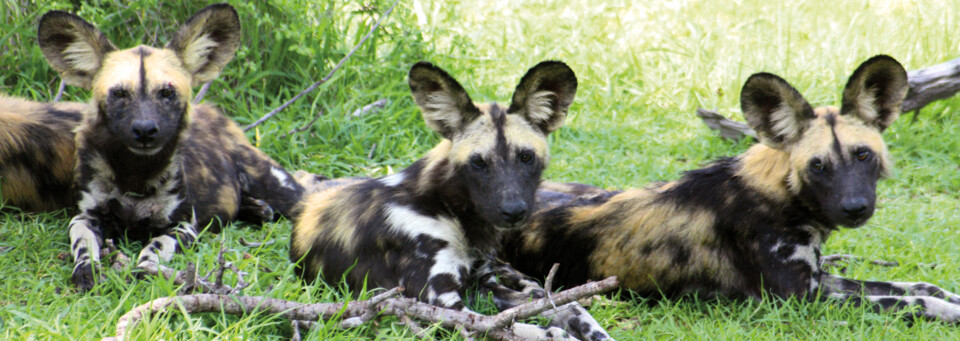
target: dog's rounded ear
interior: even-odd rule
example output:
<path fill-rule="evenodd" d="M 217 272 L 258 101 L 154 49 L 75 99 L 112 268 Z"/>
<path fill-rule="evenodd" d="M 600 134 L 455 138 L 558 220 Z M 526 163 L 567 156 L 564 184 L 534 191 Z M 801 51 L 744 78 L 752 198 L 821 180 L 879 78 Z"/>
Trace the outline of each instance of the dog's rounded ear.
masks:
<path fill-rule="evenodd" d="M 575 97 L 578 85 L 576 76 L 572 69 L 564 63 L 559 61 L 544 61 L 531 68 L 521 79 L 514 92 L 508 113 L 521 115 L 543 133 L 548 134 L 558 129 L 564 122 L 568 109 Z"/>
<path fill-rule="evenodd" d="M 481 111 L 475 106 L 467 93 L 459 83 L 445 71 L 428 62 L 417 62 L 409 71 L 409 87 L 416 103 L 420 107 L 426 124 L 433 130 L 441 134 L 444 138 L 451 139 L 459 133 L 461 129 L 481 115 Z"/>
<path fill-rule="evenodd" d="M 851 114 L 882 132 L 894 122 L 899 115 L 902 104 L 909 89 L 907 73 L 903 66 L 895 59 L 886 55 L 877 55 L 862 63 L 852 74 L 843 92 L 841 115 Z"/>
<path fill-rule="evenodd" d="M 757 133 L 761 142 L 773 148 L 781 149 L 799 140 L 805 130 L 812 120 L 816 118 L 812 108 L 799 92 L 781 77 L 768 73 L 758 73 L 749 77 L 745 83 L 741 92 L 741 108 L 744 116 L 748 123 Z"/>
<path fill-rule="evenodd" d="M 91 24 L 77 16 L 63 11 L 49 11 L 40 19 L 38 27 L 38 41 L 45 58 L 55 70 L 59 72 L 64 81 L 68 84 L 89 89 L 96 74 L 101 68 L 105 55 L 117 49 L 104 34 Z"/>
<path fill-rule="evenodd" d="M 174 51 L 182 61 L 185 67 L 192 75 L 192 85 L 197 86 L 215 79 L 220 73 L 223 68 L 234 56 L 240 44 L 241 26 L 237 12 L 233 7 L 227 4 L 215 4 L 202 9 L 194 15 L 183 25 L 177 31 L 166 47 Z"/>

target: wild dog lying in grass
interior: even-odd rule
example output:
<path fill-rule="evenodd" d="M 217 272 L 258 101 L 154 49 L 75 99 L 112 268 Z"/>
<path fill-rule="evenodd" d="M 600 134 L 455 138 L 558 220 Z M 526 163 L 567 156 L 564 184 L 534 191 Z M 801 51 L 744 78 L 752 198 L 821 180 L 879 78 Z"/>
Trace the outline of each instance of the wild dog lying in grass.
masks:
<path fill-rule="evenodd" d="M 212 106 L 190 104 L 191 88 L 213 79 L 233 56 L 240 41 L 240 25 L 236 11 L 228 5 L 220 4 L 202 9 L 183 25 L 164 48 L 141 46 L 119 51 L 99 30 L 75 15 L 59 11 L 48 12 L 40 20 L 38 38 L 45 57 L 68 83 L 92 90 L 91 109 L 85 113 L 76 137 L 76 186 L 79 192 L 79 212 L 70 223 L 70 236 L 75 265 L 71 280 L 81 289 L 89 289 L 96 283 L 95 268 L 102 239 L 107 236 L 122 236 L 149 241 L 137 259 L 137 268 L 149 270 L 158 268 L 160 260 L 168 260 L 180 248 L 189 246 L 197 237 L 198 229 L 211 224 L 216 232 L 224 224 L 238 218 L 259 221 L 273 218 L 274 210 L 291 217 L 304 189 L 275 162 L 251 145 L 237 125 Z"/>
<path fill-rule="evenodd" d="M 560 127 L 575 96 L 577 81 L 572 69 L 560 62 L 543 62 L 530 69 L 517 86 L 509 108 L 495 103 L 475 105 L 459 83 L 445 72 L 429 63 L 421 62 L 412 67 L 409 74 L 410 88 L 428 126 L 445 138 L 423 158 L 401 172 L 378 179 L 347 179 L 344 185 L 335 185 L 306 197 L 302 213 L 297 219 L 291 238 L 290 255 L 300 277 L 309 281 L 318 277 L 334 283 L 343 278 L 351 288 L 404 286 L 406 295 L 446 308 L 467 310 L 461 296 L 472 283 L 478 282 L 494 294 L 498 307 L 505 308 L 545 293 L 533 289 L 537 284 L 494 261 L 499 232 L 521 228 L 533 210 L 535 192 L 549 157 L 546 136 Z M 514 289 L 498 284 L 496 275 L 505 275 L 504 281 L 514 284 Z"/>
<path fill-rule="evenodd" d="M 880 133 L 896 119 L 907 90 L 906 71 L 890 56 L 877 56 L 863 63 L 851 76 L 843 92 L 842 107 L 811 108 L 801 94 L 781 78 L 764 72 L 749 77 L 741 93 L 743 114 L 762 141 L 737 157 L 722 159 L 705 168 L 687 172 L 680 180 L 647 188 L 616 192 L 597 191 L 578 197 L 563 193 L 571 189 L 556 185 L 540 194 L 555 205 L 536 212 L 528 229 L 513 231 L 504 238 L 504 257 L 523 273 L 543 276 L 554 261 L 561 264 L 556 280 L 566 286 L 616 274 L 624 287 L 648 296 L 694 293 L 759 298 L 764 291 L 778 297 L 831 298 L 849 300 L 857 304 L 868 301 L 885 310 L 917 306 L 921 316 L 952 321 L 960 320 L 960 298 L 931 284 L 863 281 L 842 278 L 823 271 L 819 265 L 821 245 L 838 226 L 857 227 L 863 225 L 874 213 L 876 181 L 887 173 L 891 163 Z"/>
<path fill-rule="evenodd" d="M 26 211 L 47 211 L 71 207 L 75 204 L 75 198 L 68 194 L 72 191 L 74 172 L 74 152 L 73 131 L 79 123 L 87 105 L 82 103 L 42 103 L 0 95 L 0 194 L 0 200 L 5 205 L 15 206 Z"/>

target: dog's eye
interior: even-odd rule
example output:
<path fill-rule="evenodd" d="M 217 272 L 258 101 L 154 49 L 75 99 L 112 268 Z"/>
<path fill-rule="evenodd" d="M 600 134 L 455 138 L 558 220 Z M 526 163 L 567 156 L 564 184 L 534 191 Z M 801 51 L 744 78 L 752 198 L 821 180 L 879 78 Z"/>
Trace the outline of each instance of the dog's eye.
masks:
<path fill-rule="evenodd" d="M 120 89 L 115 89 L 117 90 L 112 90 L 110 93 L 111 97 L 118 99 L 128 98 L 129 94 L 126 90 Z"/>
<path fill-rule="evenodd" d="M 486 164 L 482 157 L 478 155 L 474 155 L 471 159 L 470 161 L 473 167 L 475 167 L 479 169 L 484 169 L 486 166 Z"/>
<path fill-rule="evenodd" d="M 159 96 L 162 98 L 171 98 L 174 96 L 175 92 L 173 89 L 165 88 L 164 88 L 159 91 Z"/>
<path fill-rule="evenodd" d="M 872 155 L 872 153 L 868 150 L 861 150 L 856 153 L 856 155 L 858 160 L 861 161 L 866 161 L 870 159 Z"/>
<path fill-rule="evenodd" d="M 530 162 L 533 158 L 533 153 L 532 153 L 528 151 L 524 151 L 519 154 L 519 160 L 524 163 L 526 163 Z"/>
<path fill-rule="evenodd" d="M 810 161 L 810 168 L 813 172 L 818 174 L 823 172 L 825 168 L 825 166 L 821 160 L 817 158 L 816 158 Z"/>

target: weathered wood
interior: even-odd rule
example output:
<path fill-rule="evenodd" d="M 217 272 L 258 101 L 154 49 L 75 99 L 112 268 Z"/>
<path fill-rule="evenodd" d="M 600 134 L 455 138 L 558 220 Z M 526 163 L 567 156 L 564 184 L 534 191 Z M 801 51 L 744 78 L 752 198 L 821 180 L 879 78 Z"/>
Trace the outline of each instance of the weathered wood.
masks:
<path fill-rule="evenodd" d="M 960 57 L 959 58 L 930 67 L 907 72 L 909 88 L 908 93 L 901 106 L 901 113 L 915 112 L 911 122 L 916 120 L 920 110 L 927 105 L 935 101 L 952 97 L 960 90 Z M 710 129 L 719 130 L 721 137 L 736 140 L 749 136 L 756 138 L 756 133 L 744 123 L 728 119 L 715 111 L 698 108 L 697 114 Z"/>
<path fill-rule="evenodd" d="M 552 300 L 544 298 L 534 300 L 491 316 L 480 315 L 476 313 L 447 309 L 420 302 L 412 298 L 398 297 L 399 289 L 392 289 L 365 301 L 308 304 L 267 297 L 260 297 L 207 294 L 199 294 L 159 298 L 138 306 L 119 318 L 116 328 L 116 336 L 104 338 L 104 340 L 124 340 L 128 331 L 147 315 L 174 310 L 190 314 L 208 312 L 236 315 L 245 315 L 255 313 L 276 314 L 294 321 L 315 321 L 339 317 L 345 319 L 340 323 L 341 328 L 352 327 L 370 320 L 379 315 L 405 316 L 429 323 L 438 323 L 447 328 L 461 327 L 498 340 L 526 340 L 526 333 L 539 331 L 538 327 L 514 322 L 551 309 L 555 305 L 563 305 L 614 289 L 618 284 L 616 277 L 610 277 L 601 281 L 592 282 L 557 293 Z"/>

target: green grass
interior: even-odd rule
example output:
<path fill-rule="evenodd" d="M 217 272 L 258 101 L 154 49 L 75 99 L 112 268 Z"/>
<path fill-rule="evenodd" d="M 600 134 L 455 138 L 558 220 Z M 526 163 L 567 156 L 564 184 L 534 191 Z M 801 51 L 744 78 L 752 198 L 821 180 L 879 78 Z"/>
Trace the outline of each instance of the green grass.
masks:
<path fill-rule="evenodd" d="M 857 64 L 878 53 L 891 54 L 909 69 L 926 67 L 960 56 L 960 1 L 927 2 L 915 1 L 696 2 L 494 1 L 429 2 L 403 1 L 381 30 L 327 83 L 248 135 L 257 145 L 287 167 L 336 176 L 380 176 L 405 167 L 439 140 L 423 124 L 406 87 L 406 70 L 417 60 L 433 61 L 457 77 L 476 101 L 506 100 L 525 69 L 544 59 L 562 59 L 576 71 L 581 86 L 564 128 L 551 136 L 552 162 L 544 178 L 619 188 L 638 187 L 649 181 L 673 179 L 718 157 L 738 154 L 751 143 L 721 140 L 692 113 L 700 105 L 739 119 L 739 88 L 750 74 L 761 71 L 777 73 L 792 83 L 814 105 L 839 105 L 841 87 Z M 864 260 L 850 263 L 845 274 L 858 279 L 926 281 L 960 292 L 960 236 L 955 228 L 960 225 L 960 136 L 955 131 L 960 124 L 957 98 L 928 105 L 914 125 L 903 117 L 884 134 L 897 164 L 893 176 L 878 185 L 878 210 L 871 222 L 857 230 L 842 230 L 827 242 L 826 251 L 901 262 L 899 267 L 878 267 Z M 107 271 L 109 279 L 92 293 L 78 294 L 68 282 L 73 263 L 68 253 L 67 212 L 29 215 L 5 211 L 0 217 L 0 339 L 89 339 L 112 335 L 117 318 L 130 308 L 155 298 L 174 295 L 178 288 L 168 281 L 154 278 L 127 283 L 127 273 Z M 241 124 L 250 123 L 327 73 L 392 2 L 281 1 L 236 3 L 244 26 L 244 45 L 205 99 L 221 106 Z M 957 339 L 959 327 L 927 320 L 908 324 L 894 316 L 831 303 L 681 299 L 652 303 L 623 292 L 613 300 L 594 305 L 590 311 L 619 339 Z M 0 92 L 50 101 L 60 81 L 43 59 L 35 41 L 36 19 L 51 8 L 71 9 L 100 27 L 119 46 L 164 43 L 169 32 L 204 4 L 183 5 L 149 0 L 127 2 L 101 1 L 75 9 L 67 0 L 40 5 L 26 1 L 0 0 Z M 197 247 L 173 258 L 173 268 L 197 261 L 201 270 L 213 267 L 220 242 L 229 250 L 225 257 L 250 273 L 252 284 L 244 293 L 308 302 L 348 300 L 349 294 L 341 288 L 303 285 L 294 279 L 286 254 L 290 222 L 283 221 L 260 227 L 237 225 L 218 235 L 203 235 Z M 291 334 L 288 322 L 275 316 L 168 315 L 152 318 L 135 330 L 137 339 L 287 339 Z M 410 331 L 387 318 L 382 323 L 351 330 L 315 328 L 308 339 L 412 338 Z M 391 102 L 382 112 L 358 118 L 350 115 L 354 109 L 383 98 Z M 278 137 L 310 121 L 320 109 L 325 113 L 307 132 Z M 240 246 L 238 238 L 278 241 L 256 249 Z M 68 87 L 66 100 L 86 100 L 86 92 Z M 119 243 L 129 255 L 139 250 L 139 244 Z M 437 338 L 457 337 L 441 330 Z"/>

